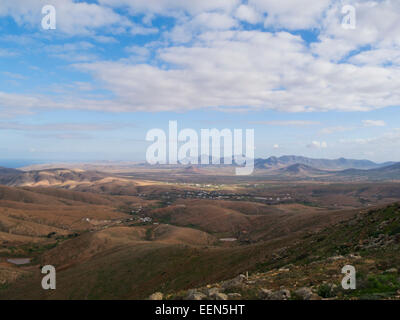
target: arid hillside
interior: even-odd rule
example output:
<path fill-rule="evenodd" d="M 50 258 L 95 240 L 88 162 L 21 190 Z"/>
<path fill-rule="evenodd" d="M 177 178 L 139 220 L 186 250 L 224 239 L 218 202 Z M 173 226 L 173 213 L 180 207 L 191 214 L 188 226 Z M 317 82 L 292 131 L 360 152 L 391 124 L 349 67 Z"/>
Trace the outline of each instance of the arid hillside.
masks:
<path fill-rule="evenodd" d="M 324 234 L 323 239 L 360 214 L 386 205 L 400 199 L 398 182 L 368 183 L 331 183 L 301 180 L 280 182 L 264 179 L 227 183 L 224 176 L 215 176 L 213 182 L 199 183 L 198 177 L 207 178 L 210 172 L 187 167 L 180 174 L 190 180 L 194 176 L 194 182 L 170 181 L 170 172 L 155 171 L 148 175 L 143 171 L 139 173 L 108 173 L 70 169 L 54 169 L 24 172 L 14 171 L 0 174 L 6 185 L 0 186 L 0 299 L 142 299 L 159 290 L 170 297 L 182 298 L 185 290 L 231 279 L 248 270 L 252 277 L 260 268 L 279 269 L 309 256 L 316 242 L 309 240 Z M 40 285 L 40 265 L 53 264 L 57 271 L 57 291 L 43 291 Z M 321 173 L 301 164 L 285 168 L 287 174 L 304 175 L 310 170 L 315 174 Z M 337 235 L 321 247 L 321 253 L 329 256 L 338 254 L 329 246 L 341 237 Z M 307 272 L 304 266 L 298 266 L 298 276 L 307 279 Z M 281 283 L 280 276 L 271 282 L 271 290 Z M 277 257 L 294 257 L 282 265 Z M 242 297 L 255 297 L 243 290 Z M 292 250 L 289 256 L 281 255 Z"/>
<path fill-rule="evenodd" d="M 319 232 L 305 236 L 292 245 L 280 249 L 275 252 L 272 258 L 259 265 L 247 275 L 243 274 L 231 279 L 202 287 L 173 293 L 169 292 L 161 292 L 151 296 L 166 299 L 212 300 L 241 299 L 284 300 L 294 299 L 298 300 L 343 299 L 381 299 L 396 300 L 400 299 L 399 257 L 398 252 L 400 248 L 400 207 L 398 203 L 390 206 L 360 212 L 349 220 L 327 228 Z M 344 290 L 340 284 L 344 276 L 341 271 L 344 265 L 351 265 L 355 267 L 356 273 L 356 290 Z"/>

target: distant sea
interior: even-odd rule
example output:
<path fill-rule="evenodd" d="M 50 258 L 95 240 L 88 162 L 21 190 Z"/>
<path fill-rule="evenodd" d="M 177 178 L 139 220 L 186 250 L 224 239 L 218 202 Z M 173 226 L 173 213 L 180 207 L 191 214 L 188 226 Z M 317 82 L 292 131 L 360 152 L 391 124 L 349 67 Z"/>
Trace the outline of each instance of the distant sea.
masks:
<path fill-rule="evenodd" d="M 41 164 L 46 163 L 45 161 L 35 160 L 22 160 L 4 159 L 0 159 L 0 166 L 2 167 L 13 168 L 17 168 L 32 165 L 37 164 Z"/>

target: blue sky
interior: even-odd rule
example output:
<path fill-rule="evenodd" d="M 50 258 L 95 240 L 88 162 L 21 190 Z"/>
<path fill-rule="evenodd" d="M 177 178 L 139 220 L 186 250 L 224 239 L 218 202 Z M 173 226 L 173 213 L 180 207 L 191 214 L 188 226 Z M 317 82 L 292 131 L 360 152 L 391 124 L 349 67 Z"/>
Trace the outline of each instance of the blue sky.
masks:
<path fill-rule="evenodd" d="M 255 129 L 256 157 L 290 154 L 329 158 L 365 158 L 377 161 L 400 161 L 400 127 L 399 123 L 400 87 L 400 20 L 400 5 L 397 1 L 271 0 L 192 0 L 110 0 L 88 1 L 58 0 L 1 0 L 0 12 L 0 166 L 18 158 L 28 162 L 117 160 L 140 161 L 145 159 L 147 131 L 153 128 L 168 129 L 168 121 L 177 119 L 179 129 L 226 128 Z M 41 12 L 43 5 L 53 5 L 56 10 L 56 30 L 44 30 L 41 25 L 44 16 Z M 352 5 L 355 11 L 355 29 L 344 28 L 342 22 L 349 14 L 342 12 L 343 5 Z"/>

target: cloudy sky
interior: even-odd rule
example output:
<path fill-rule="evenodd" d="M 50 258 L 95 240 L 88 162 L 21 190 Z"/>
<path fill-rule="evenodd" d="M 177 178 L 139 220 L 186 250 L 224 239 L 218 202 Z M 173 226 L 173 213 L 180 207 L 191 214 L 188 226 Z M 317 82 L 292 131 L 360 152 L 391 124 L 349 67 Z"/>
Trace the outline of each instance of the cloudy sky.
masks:
<path fill-rule="evenodd" d="M 73 160 L 144 160 L 148 142 L 144 141 L 147 131 L 153 128 L 167 129 L 169 120 L 177 120 L 179 129 L 224 128 L 255 128 L 256 157 L 290 154 L 329 158 L 366 158 L 377 161 L 400 161 L 400 0 L 343 1 L 337 0 L 102 0 L 92 1 L 54 0 L 0 0 L 0 149 L 2 161 L 16 159 L 48 161 Z M 42 7 L 51 4 L 56 10 L 56 30 L 42 29 Z M 350 11 L 343 11 L 350 4 L 355 10 L 355 21 Z M 347 27 L 355 22 L 355 28 Z"/>

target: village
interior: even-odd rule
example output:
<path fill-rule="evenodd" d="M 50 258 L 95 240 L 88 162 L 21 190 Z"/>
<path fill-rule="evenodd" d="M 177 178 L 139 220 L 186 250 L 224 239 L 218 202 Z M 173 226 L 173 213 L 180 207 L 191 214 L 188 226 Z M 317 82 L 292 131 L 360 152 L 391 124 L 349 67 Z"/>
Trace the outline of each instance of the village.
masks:
<path fill-rule="evenodd" d="M 141 197 L 147 200 L 160 200 L 167 206 L 171 204 L 178 199 L 199 199 L 216 200 L 239 201 L 246 201 L 257 202 L 265 204 L 272 205 L 294 203 L 295 201 L 292 195 L 288 193 L 284 194 L 277 194 L 266 196 L 256 196 L 251 194 L 231 193 L 226 193 L 219 191 L 197 190 L 185 190 L 180 192 L 168 192 L 153 194 L 137 194 L 138 197 Z"/>

